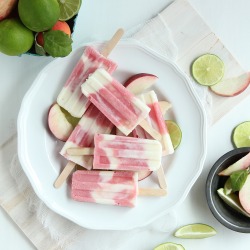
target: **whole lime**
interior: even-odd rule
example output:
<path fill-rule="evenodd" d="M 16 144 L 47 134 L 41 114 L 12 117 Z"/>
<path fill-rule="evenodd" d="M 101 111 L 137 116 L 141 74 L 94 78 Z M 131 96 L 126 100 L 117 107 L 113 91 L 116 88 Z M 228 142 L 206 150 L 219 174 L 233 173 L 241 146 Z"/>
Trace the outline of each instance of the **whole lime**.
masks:
<path fill-rule="evenodd" d="M 9 19 L 6 19 L 0 22 L 0 52 L 1 52 L 8 55 L 13 56 L 19 55 L 26 52 L 31 48 L 34 41 L 34 36 L 33 32 L 23 25 L 21 21 L 17 19 L 13 18 Z"/>
<path fill-rule="evenodd" d="M 24 25 L 33 31 L 38 32 L 44 31 L 49 29 L 55 24 L 59 17 L 60 11 L 59 5 L 57 0 L 19 0 L 18 5 L 18 10 L 19 16 Z"/>

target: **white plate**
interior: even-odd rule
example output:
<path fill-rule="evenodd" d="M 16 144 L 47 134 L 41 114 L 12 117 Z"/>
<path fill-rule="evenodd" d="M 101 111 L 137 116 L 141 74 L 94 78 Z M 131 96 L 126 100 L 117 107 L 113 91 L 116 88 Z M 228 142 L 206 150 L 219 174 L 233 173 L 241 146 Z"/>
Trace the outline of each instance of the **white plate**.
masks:
<path fill-rule="evenodd" d="M 173 107 L 166 117 L 176 121 L 181 127 L 183 134 L 182 143 L 173 155 L 165 157 L 163 162 L 168 186 L 168 195 L 164 197 L 139 197 L 135 208 L 129 208 L 87 203 L 76 202 L 70 198 L 70 186 L 65 184 L 59 189 L 53 188 L 53 183 L 66 163 L 66 160 L 58 154 L 63 144 L 57 140 L 49 133 L 47 125 L 47 116 L 49 107 L 55 100 L 67 77 L 82 54 L 83 48 L 78 49 L 65 58 L 60 58 L 53 61 L 42 70 L 25 96 L 18 117 L 18 151 L 20 162 L 36 193 L 47 206 L 59 214 L 86 228 L 97 229 L 126 230 L 146 225 L 160 216 L 169 212 L 186 197 L 190 189 L 200 174 L 204 163 L 206 152 L 206 122 L 204 110 L 186 76 L 181 72 L 177 66 L 165 58 L 149 49 L 131 41 L 121 41 L 109 57 L 118 63 L 118 68 L 114 75 L 118 80 L 123 81 L 129 76 L 136 73 L 145 72 L 157 75 L 160 79 L 153 88 L 158 94 L 159 100 L 167 100 L 171 102 Z M 140 182 L 140 186 L 158 186 L 155 174 Z M 97 42 L 95 46 L 101 46 Z"/>

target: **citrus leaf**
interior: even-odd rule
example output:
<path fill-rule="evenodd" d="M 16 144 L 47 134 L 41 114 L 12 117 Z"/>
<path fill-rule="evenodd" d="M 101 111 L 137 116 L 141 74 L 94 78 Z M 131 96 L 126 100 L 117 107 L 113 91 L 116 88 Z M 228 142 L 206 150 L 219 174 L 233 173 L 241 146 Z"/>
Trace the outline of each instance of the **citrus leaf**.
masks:
<path fill-rule="evenodd" d="M 44 49 L 47 53 L 53 57 L 64 57 L 68 55 L 69 55 L 72 50 L 72 40 L 67 34 L 62 31 L 58 30 L 51 30 L 47 32 L 44 32 Z"/>
<path fill-rule="evenodd" d="M 245 182 L 247 178 L 248 174 L 248 170 L 239 170 L 234 172 L 230 175 L 231 185 L 233 192 L 239 191 L 241 189 Z"/>

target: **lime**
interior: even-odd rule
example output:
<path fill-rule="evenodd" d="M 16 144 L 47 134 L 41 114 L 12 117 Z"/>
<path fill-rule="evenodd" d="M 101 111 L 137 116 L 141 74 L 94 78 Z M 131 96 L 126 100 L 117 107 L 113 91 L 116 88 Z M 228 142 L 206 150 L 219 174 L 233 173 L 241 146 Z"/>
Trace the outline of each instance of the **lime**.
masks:
<path fill-rule="evenodd" d="M 182 227 L 177 230 L 174 234 L 174 236 L 179 238 L 194 239 L 200 239 L 210 237 L 215 235 L 216 233 L 215 229 L 209 225 L 197 223 L 198 224 L 190 224 Z"/>
<path fill-rule="evenodd" d="M 38 32 L 44 31 L 50 29 L 57 21 L 59 17 L 60 11 L 59 5 L 57 1 L 58 0 L 31 0 L 33 1 L 27 0 L 19 0 L 18 5 L 18 10 L 19 16 L 24 25 L 33 31 Z"/>
<path fill-rule="evenodd" d="M 224 191 L 225 195 L 228 195 L 232 193 L 233 191 L 232 190 L 232 186 L 230 178 L 228 178 L 224 185 Z"/>
<path fill-rule="evenodd" d="M 161 244 L 154 248 L 154 250 L 185 250 L 185 248 L 180 244 L 178 244 L 170 242 L 166 242 L 166 243 Z"/>
<path fill-rule="evenodd" d="M 68 20 L 78 13 L 79 10 L 81 5 L 81 0 L 58 0 L 58 1 L 60 8 L 60 13 L 59 20 L 64 21 Z"/>
<path fill-rule="evenodd" d="M 13 19 L 6 19 L 0 22 L 0 52 L 1 52 L 8 55 L 13 56 L 19 55 L 28 51 L 32 46 L 34 39 L 34 37 L 33 32 L 28 29 L 22 24 L 20 20 L 12 18 Z"/>
<path fill-rule="evenodd" d="M 171 120 L 166 120 L 166 125 L 169 132 L 170 136 L 174 149 L 175 149 L 180 145 L 182 138 L 182 132 L 180 128 L 177 123 Z"/>
<path fill-rule="evenodd" d="M 217 83 L 223 78 L 224 74 L 224 64 L 221 59 L 217 56 L 212 54 L 206 54 L 199 57 L 193 62 L 192 67 L 192 74 L 194 78 L 199 84 L 207 86 L 211 86 Z"/>
<path fill-rule="evenodd" d="M 234 144 L 236 148 L 246 147 L 250 147 L 250 121 L 246 121 L 236 126 L 233 131 L 232 139 Z"/>

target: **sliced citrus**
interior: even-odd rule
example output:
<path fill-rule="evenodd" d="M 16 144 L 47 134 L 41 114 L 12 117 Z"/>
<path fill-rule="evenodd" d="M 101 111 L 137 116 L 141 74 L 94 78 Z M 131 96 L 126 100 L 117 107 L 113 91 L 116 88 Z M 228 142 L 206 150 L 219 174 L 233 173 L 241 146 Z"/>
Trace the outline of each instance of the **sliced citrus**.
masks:
<path fill-rule="evenodd" d="M 182 132 L 180 128 L 177 123 L 171 120 L 166 120 L 166 125 L 169 132 L 170 136 L 174 149 L 175 149 L 180 145 L 182 138 Z"/>
<path fill-rule="evenodd" d="M 207 86 L 211 86 L 219 82 L 223 78 L 224 74 L 224 64 L 222 60 L 217 56 L 212 54 L 206 54 L 199 57 L 193 62 L 192 67 L 192 74 L 194 78 L 199 84 Z"/>
<path fill-rule="evenodd" d="M 185 250 L 185 248 L 180 244 L 178 244 L 170 242 L 166 242 L 166 243 L 161 244 L 154 248 L 154 250 Z"/>
<path fill-rule="evenodd" d="M 82 0 L 58 0 L 59 5 L 60 9 L 60 11 L 59 20 L 64 21 L 68 20 L 77 14 L 80 8 Z"/>
<path fill-rule="evenodd" d="M 236 126 L 234 129 L 232 137 L 233 142 L 236 148 L 246 147 L 250 147 L 250 121 L 246 121 Z"/>
<path fill-rule="evenodd" d="M 210 237 L 215 235 L 216 234 L 216 230 L 212 227 L 208 225 L 204 224 L 196 223 L 198 224 L 190 224 L 182 227 L 177 230 L 174 234 L 174 236 L 179 238 L 194 239 L 200 239 Z"/>

